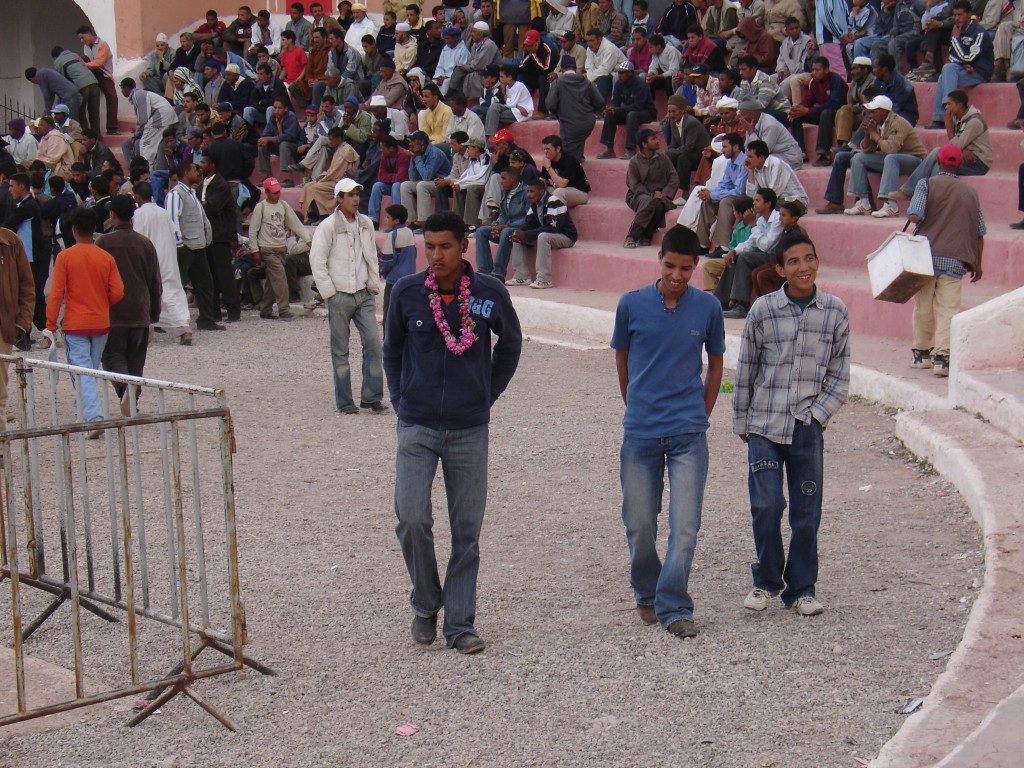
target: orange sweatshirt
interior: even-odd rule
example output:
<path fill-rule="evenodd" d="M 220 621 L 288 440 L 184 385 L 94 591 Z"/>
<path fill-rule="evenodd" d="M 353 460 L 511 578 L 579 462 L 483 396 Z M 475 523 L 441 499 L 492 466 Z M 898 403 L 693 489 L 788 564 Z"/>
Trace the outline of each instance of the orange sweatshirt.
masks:
<path fill-rule="evenodd" d="M 47 302 L 47 327 L 51 332 L 56 330 L 61 304 L 65 303 L 63 329 L 65 333 L 93 332 L 87 335 L 108 331 L 110 327 L 109 307 L 124 298 L 124 286 L 113 257 L 106 251 L 93 244 L 77 244 L 57 254 L 51 281 L 51 287 Z"/>

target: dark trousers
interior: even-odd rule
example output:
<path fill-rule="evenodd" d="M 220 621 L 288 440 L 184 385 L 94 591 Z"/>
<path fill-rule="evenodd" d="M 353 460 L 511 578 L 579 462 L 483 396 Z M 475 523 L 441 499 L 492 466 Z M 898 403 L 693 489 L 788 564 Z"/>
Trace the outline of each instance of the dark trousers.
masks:
<path fill-rule="evenodd" d="M 103 369 L 106 371 L 142 377 L 147 356 L 149 337 L 149 326 L 143 327 L 117 327 L 111 328 L 102 356 Z M 121 383 L 112 384 L 120 400 L 129 386 Z M 139 389 L 135 395 L 138 397 Z"/>
<path fill-rule="evenodd" d="M 769 262 L 774 258 L 774 255 L 755 249 L 744 253 L 737 253 L 735 262 L 722 273 L 715 294 L 724 306 L 742 305 L 750 308 L 753 285 L 753 272 L 755 268 Z"/>
<path fill-rule="evenodd" d="M 601 142 L 611 150 L 614 145 L 615 135 L 618 125 L 626 125 L 626 151 L 634 150 L 636 146 L 636 136 L 640 126 L 645 123 L 653 121 L 655 117 L 654 113 L 647 111 L 627 111 L 619 109 L 614 114 L 605 116 L 602 131 Z"/>
<path fill-rule="evenodd" d="M 1018 210 L 1024 213 L 1024 164 L 1021 164 L 1018 168 Z"/>
<path fill-rule="evenodd" d="M 81 99 L 80 118 L 80 122 L 84 128 L 90 128 L 97 131 L 98 133 L 102 133 L 100 118 L 100 89 L 98 83 L 94 83 L 85 87 L 80 90 Z"/>
<path fill-rule="evenodd" d="M 657 198 L 647 194 L 637 194 L 627 203 L 636 213 L 627 236 L 636 240 L 648 240 L 652 238 L 655 232 L 664 225 L 665 213 L 673 207 L 670 198 Z"/>
<path fill-rule="evenodd" d="M 213 277 L 213 304 L 215 308 L 214 317 L 218 317 L 222 305 L 226 311 L 228 318 L 233 320 L 239 318 L 241 309 L 240 297 L 232 263 L 232 254 L 230 244 L 223 242 L 213 242 L 207 251 L 207 255 L 210 271 Z"/>
<path fill-rule="evenodd" d="M 387 282 L 386 281 L 383 293 L 383 302 L 382 327 L 384 332 L 382 335 L 386 337 L 387 320 L 387 316 L 390 303 L 390 299 L 393 287 L 393 283 Z"/>
<path fill-rule="evenodd" d="M 189 282 L 199 311 L 197 324 L 198 328 L 208 327 L 216 321 L 215 305 L 213 299 L 214 284 L 205 249 L 194 250 L 184 247 L 179 247 L 177 251 L 179 270 L 183 283 Z"/>
<path fill-rule="evenodd" d="M 675 165 L 679 179 L 679 186 L 684 192 L 688 194 L 690 186 L 690 180 L 692 172 L 699 165 L 702 155 L 701 151 L 697 151 L 689 153 L 681 149 L 668 149 L 668 155 Z"/>
<path fill-rule="evenodd" d="M 819 123 L 819 116 L 811 114 L 800 118 L 795 119 L 790 126 L 790 132 L 794 139 L 803 151 L 806 156 L 807 154 L 805 143 L 804 124 L 815 124 Z M 819 154 L 829 154 L 827 149 L 823 152 L 819 152 Z M 820 128 L 818 143 L 820 146 Z"/>
<path fill-rule="evenodd" d="M 818 131 L 816 143 L 816 153 L 820 156 L 827 156 L 833 148 L 835 138 L 835 118 L 838 110 L 823 110 L 818 117 Z M 801 140 L 801 146 L 804 146 Z"/>
<path fill-rule="evenodd" d="M 113 133 L 117 131 L 118 99 L 117 87 L 111 78 L 101 74 L 97 74 L 97 78 L 100 88 L 103 93 L 106 105 L 106 115 L 107 133 Z M 98 130 L 98 126 L 94 126 L 94 129 Z"/>
<path fill-rule="evenodd" d="M 46 328 L 46 299 L 44 295 L 44 288 L 50 272 L 50 259 L 48 254 L 44 256 L 36 255 L 30 265 L 35 285 L 35 304 L 33 316 L 33 324 L 41 331 Z"/>

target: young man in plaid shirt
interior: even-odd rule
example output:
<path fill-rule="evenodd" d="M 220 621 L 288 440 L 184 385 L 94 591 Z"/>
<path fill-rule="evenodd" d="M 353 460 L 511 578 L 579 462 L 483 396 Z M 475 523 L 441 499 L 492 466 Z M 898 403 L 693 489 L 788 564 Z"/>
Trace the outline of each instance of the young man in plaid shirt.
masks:
<path fill-rule="evenodd" d="M 818 569 L 817 536 L 821 515 L 823 467 L 823 432 L 848 397 L 850 369 L 849 324 L 847 309 L 840 299 L 817 289 L 815 281 L 819 261 L 813 244 L 804 231 L 784 235 L 777 248 L 777 269 L 786 282 L 781 290 L 760 297 L 750 309 L 743 333 L 736 376 L 733 429 L 747 445 L 749 467 L 748 482 L 757 562 L 752 565 L 753 588 L 743 603 L 748 610 L 764 611 L 779 592 L 785 605 L 803 616 L 819 615 L 825 609 L 814 595 Z M 786 504 L 783 494 L 783 469 L 788 483 L 791 533 L 789 556 L 785 556 L 780 525 Z"/>

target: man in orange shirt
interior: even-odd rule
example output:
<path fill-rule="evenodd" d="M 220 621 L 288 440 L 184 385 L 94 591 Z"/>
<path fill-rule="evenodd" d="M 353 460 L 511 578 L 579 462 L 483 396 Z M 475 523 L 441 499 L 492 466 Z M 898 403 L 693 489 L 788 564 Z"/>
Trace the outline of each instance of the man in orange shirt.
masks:
<path fill-rule="evenodd" d="M 54 266 L 47 303 L 45 336 L 53 343 L 61 304 L 65 305 L 62 329 L 65 337 L 67 360 L 70 365 L 98 370 L 110 328 L 110 307 L 124 297 L 124 286 L 113 256 L 92 243 L 98 220 L 94 210 L 80 207 L 73 212 L 70 221 L 76 244 L 58 254 Z M 87 376 L 80 379 L 82 410 L 80 417 L 87 421 L 99 421 L 103 417 L 94 377 Z M 89 439 L 97 439 L 101 433 L 97 430 L 88 434 Z"/>

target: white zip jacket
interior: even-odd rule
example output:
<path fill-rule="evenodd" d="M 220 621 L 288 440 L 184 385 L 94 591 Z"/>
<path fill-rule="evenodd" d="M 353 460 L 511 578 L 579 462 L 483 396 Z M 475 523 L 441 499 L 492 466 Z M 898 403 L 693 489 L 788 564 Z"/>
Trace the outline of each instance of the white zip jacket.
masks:
<path fill-rule="evenodd" d="M 354 294 L 364 288 L 374 295 L 381 292 L 381 283 L 374 232 L 371 220 L 366 215 L 356 214 L 355 231 L 340 211 L 337 211 L 318 225 L 313 236 L 310 252 L 310 265 L 318 291 L 325 300 L 337 293 Z M 354 239 L 357 235 L 360 239 L 363 265 L 357 264 L 355 257 Z M 361 280 L 356 276 L 366 274 Z"/>

